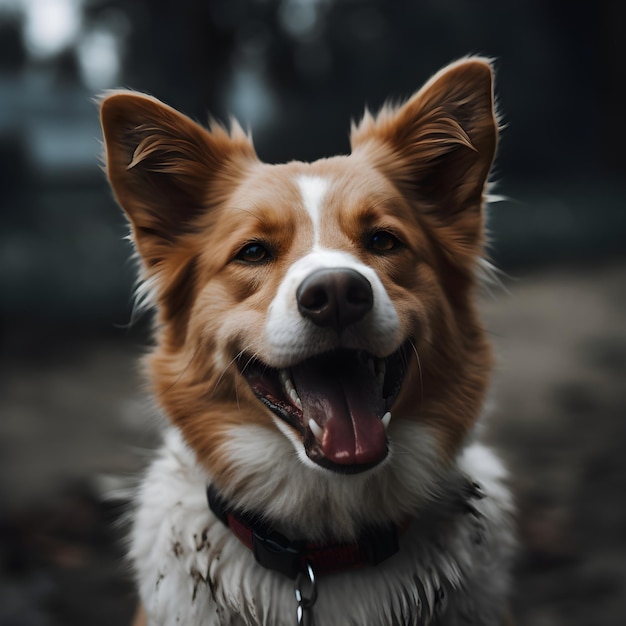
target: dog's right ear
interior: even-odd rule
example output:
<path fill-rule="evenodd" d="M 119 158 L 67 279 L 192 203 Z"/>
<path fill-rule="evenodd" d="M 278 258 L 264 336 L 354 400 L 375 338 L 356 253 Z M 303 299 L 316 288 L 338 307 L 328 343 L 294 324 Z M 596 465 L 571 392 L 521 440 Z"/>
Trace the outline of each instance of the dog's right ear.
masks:
<path fill-rule="evenodd" d="M 103 98 L 100 111 L 106 151 L 106 171 L 117 200 L 131 222 L 135 244 L 147 267 L 152 268 L 160 264 L 181 236 L 194 231 L 201 216 L 223 199 L 236 177 L 236 172 L 256 157 L 251 141 L 236 124 L 231 133 L 218 126 L 210 131 L 152 97 L 131 92 L 115 92 Z"/>

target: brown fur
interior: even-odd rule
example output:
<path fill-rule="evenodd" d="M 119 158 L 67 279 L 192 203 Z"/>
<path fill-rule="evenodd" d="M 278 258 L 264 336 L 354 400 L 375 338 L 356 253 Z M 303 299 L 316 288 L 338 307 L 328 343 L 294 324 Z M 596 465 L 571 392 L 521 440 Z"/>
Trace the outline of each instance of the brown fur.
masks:
<path fill-rule="evenodd" d="M 158 305 L 157 344 L 148 362 L 155 393 L 162 407 L 221 485 L 232 479 L 223 447 L 230 426 L 251 422 L 275 429 L 268 411 L 258 402 L 232 362 L 241 351 L 264 354 L 260 333 L 269 304 L 289 266 L 309 249 L 312 236 L 293 180 L 299 174 L 324 176 L 332 182 L 331 210 L 322 215 L 321 245 L 345 250 L 375 268 L 398 312 L 404 337 L 414 336 L 418 358 L 413 360 L 393 414 L 425 421 L 436 435 L 443 455 L 450 460 L 477 418 L 484 399 L 491 362 L 490 351 L 474 308 L 477 266 L 483 245 L 483 192 L 496 147 L 497 125 L 494 113 L 490 65 L 481 60 L 462 61 L 434 77 L 423 89 L 400 107 L 385 107 L 375 118 L 368 113 L 352 131 L 352 154 L 314 162 L 265 165 L 258 160 L 248 137 L 236 126 L 230 134 L 216 125 L 209 131 L 148 96 L 118 92 L 103 100 L 102 115 L 107 154 L 107 172 L 118 201 L 129 217 L 146 278 L 155 277 Z M 364 233 L 375 226 L 397 234 L 405 246 L 393 254 L 375 256 L 363 246 Z M 256 267 L 233 263 L 234 257 L 246 242 L 261 239 L 271 247 L 276 261 Z"/>
<path fill-rule="evenodd" d="M 157 346 L 148 361 L 155 392 L 170 418 L 179 425 L 189 443 L 220 481 L 228 481 L 228 460 L 220 452 L 229 426 L 253 420 L 273 429 L 270 416 L 255 398 L 231 362 L 241 350 L 263 353 L 257 330 L 263 325 L 265 312 L 287 268 L 308 249 L 311 233 L 295 226 L 304 222 L 293 181 L 297 173 L 326 176 L 333 181 L 331 206 L 342 206 L 342 211 L 324 216 L 323 245 L 346 250 L 375 267 L 399 313 L 405 336 L 416 336 L 419 362 L 414 361 L 393 413 L 427 421 L 437 436 L 444 454 L 451 458 L 478 415 L 483 401 L 491 360 L 488 346 L 474 310 L 476 261 L 482 252 L 482 194 L 495 149 L 497 127 L 493 112 L 491 70 L 483 61 L 466 61 L 436 76 L 403 106 L 384 108 L 376 118 L 368 114 L 352 130 L 353 154 L 308 164 L 267 165 L 258 161 L 250 141 L 237 126 L 230 134 L 215 125 L 210 132 L 150 97 L 129 93 L 112 94 L 102 102 L 102 117 L 107 150 L 107 172 L 117 198 L 129 217 L 146 277 L 156 277 L 159 309 Z M 363 232 L 372 225 L 400 233 L 405 246 L 398 255 L 373 257 L 362 246 Z M 243 244 L 258 237 L 271 242 L 277 262 L 253 269 L 230 262 Z M 234 397 L 247 411 L 232 410 Z"/>
<path fill-rule="evenodd" d="M 220 486 L 230 484 L 230 494 L 246 489 L 245 478 L 237 484 L 225 450 L 231 426 L 253 423 L 268 429 L 276 428 L 267 409 L 258 401 L 233 362 L 241 352 L 264 355 L 262 332 L 268 308 L 288 268 L 311 249 L 313 233 L 295 181 L 299 175 L 320 176 L 331 182 L 321 221 L 320 245 L 346 251 L 375 270 L 397 310 L 403 338 L 413 337 L 415 354 L 393 409 L 394 419 L 421 420 L 434 433 L 443 458 L 452 460 L 481 411 L 491 367 L 491 353 L 475 310 L 477 264 L 483 252 L 483 204 L 486 181 L 496 149 L 498 128 L 494 111 L 491 68 L 483 59 L 468 59 L 446 67 L 403 105 L 384 107 L 375 117 L 368 113 L 351 129 L 352 154 L 310 163 L 264 164 L 258 160 L 251 141 L 236 124 L 230 132 L 215 124 L 208 130 L 153 98 L 129 92 L 110 93 L 102 102 L 101 114 L 105 137 L 107 173 L 117 199 L 128 216 L 142 265 L 143 278 L 153 286 L 157 303 L 156 346 L 147 361 L 155 396 Z M 392 254 L 375 255 L 364 244 L 365 236 L 375 228 L 393 233 L 404 245 Z M 273 263 L 250 266 L 233 261 L 245 244 L 260 240 L 272 251 Z M 140 605 L 133 625 L 145 626 L 146 614 Z"/>

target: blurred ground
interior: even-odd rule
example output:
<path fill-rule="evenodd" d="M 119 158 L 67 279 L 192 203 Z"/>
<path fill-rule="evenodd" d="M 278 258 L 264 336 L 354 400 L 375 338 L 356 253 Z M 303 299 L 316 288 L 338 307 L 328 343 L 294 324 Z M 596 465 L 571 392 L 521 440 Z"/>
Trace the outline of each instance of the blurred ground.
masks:
<path fill-rule="evenodd" d="M 520 626 L 626 625 L 626 261 L 601 265 L 551 269 L 504 281 L 509 292 L 497 288 L 484 299 L 484 311 L 499 357 L 489 438 L 496 444 L 511 467 L 520 510 L 519 527 L 524 549 L 518 561 L 515 606 Z M 126 624 L 133 610 L 133 591 L 123 561 L 122 529 L 119 524 L 124 498 L 106 502 L 100 496 L 117 485 L 110 475 L 128 476 L 141 467 L 155 436 L 148 403 L 142 391 L 136 363 L 142 340 L 122 330 L 98 337 L 32 326 L 5 330 L 0 365 L 0 626 L 56 626 Z"/>

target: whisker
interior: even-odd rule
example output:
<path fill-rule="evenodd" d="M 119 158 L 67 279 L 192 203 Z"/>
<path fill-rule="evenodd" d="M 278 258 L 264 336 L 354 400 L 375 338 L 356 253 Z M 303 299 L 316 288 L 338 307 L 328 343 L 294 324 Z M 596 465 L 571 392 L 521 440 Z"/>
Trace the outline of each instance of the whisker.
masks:
<path fill-rule="evenodd" d="M 249 367 L 251 363 L 255 361 L 257 358 L 257 354 L 256 352 L 252 354 L 251 354 L 245 365 L 242 368 L 242 374 Z"/>
<path fill-rule="evenodd" d="M 177 377 L 167 389 L 166 392 L 171 391 L 175 386 L 175 385 L 179 383 L 182 378 L 188 370 L 200 349 L 200 345 L 197 345 L 194 350 L 189 360 L 183 369 Z"/>
<path fill-rule="evenodd" d="M 243 374 L 253 361 L 257 360 L 258 351 L 250 354 L 250 356 L 246 363 L 241 367 L 241 371 Z M 240 410 L 239 398 L 238 391 L 238 386 L 236 383 L 235 388 L 235 392 L 238 410 Z M 238 354 L 237 359 L 245 352 L 246 348 L 245 348 Z"/>
<path fill-rule="evenodd" d="M 419 413 L 421 414 L 423 406 L 423 393 L 424 395 L 423 386 L 423 375 L 420 357 L 415 344 L 413 340 L 409 340 L 409 342 L 415 355 L 418 367 L 420 387 L 420 400 Z"/>
<path fill-rule="evenodd" d="M 219 385 L 223 379 L 227 371 L 245 352 L 246 348 L 244 348 L 239 352 L 237 353 L 223 369 L 214 385 L 211 395 L 212 395 L 216 392 Z"/>

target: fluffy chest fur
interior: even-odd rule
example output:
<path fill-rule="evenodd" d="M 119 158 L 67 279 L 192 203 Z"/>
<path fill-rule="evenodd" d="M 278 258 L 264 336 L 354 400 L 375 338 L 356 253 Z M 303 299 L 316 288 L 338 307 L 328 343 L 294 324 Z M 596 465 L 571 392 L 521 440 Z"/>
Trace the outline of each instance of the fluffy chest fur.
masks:
<path fill-rule="evenodd" d="M 288 624 L 294 621 L 293 581 L 263 568 L 209 510 L 204 497 L 208 483 L 235 509 L 262 519 L 266 526 L 296 541 L 352 543 L 373 526 L 402 528 L 399 552 L 379 565 L 322 577 L 314 616 L 319 624 L 496 624 L 503 621 L 510 537 L 506 517 L 510 505 L 497 459 L 473 440 L 489 383 L 491 352 L 475 306 L 478 277 L 483 265 L 483 201 L 497 140 L 491 68 L 483 59 L 466 59 L 444 69 L 400 107 L 385 107 L 373 118 L 368 112 L 351 133 L 352 153 L 310 163 L 265 164 L 257 158 L 251 141 L 238 127 L 206 129 L 153 98 L 127 92 L 110 95 L 101 103 L 108 175 L 117 198 L 129 218 L 142 270 L 142 296 L 156 308 L 155 345 L 145 362 L 155 398 L 172 425 L 162 451 L 144 481 L 138 497 L 131 554 L 149 624 Z M 464 485 L 479 482 L 487 497 L 469 503 Z"/>
<path fill-rule="evenodd" d="M 468 446 L 446 479 L 451 491 L 437 498 L 448 510 L 423 506 L 424 512 L 402 534 L 400 552 L 379 566 L 322 577 L 313 614 L 317 624 L 380 626 L 390 624 L 480 624 L 486 626 L 501 624 L 505 609 L 509 562 L 513 547 L 510 523 L 511 499 L 502 482 L 506 475 L 498 459 L 486 448 L 478 443 Z M 295 621 L 294 581 L 259 566 L 252 555 L 210 511 L 206 501 L 206 486 L 210 478 L 174 428 L 167 432 L 163 446 L 144 479 L 138 495 L 131 551 L 146 610 L 155 626 L 182 623 L 190 626 L 245 625 L 291 626 Z M 459 508 L 456 490 L 467 476 L 480 484 L 485 497 L 471 502 L 475 512 Z M 343 493 L 325 493 L 329 514 L 341 510 Z M 319 498 L 323 487 L 308 484 L 302 497 Z M 368 500 L 367 493 L 376 486 L 368 485 L 358 492 L 365 508 Z M 274 451 L 290 455 L 283 441 L 276 437 Z"/>

